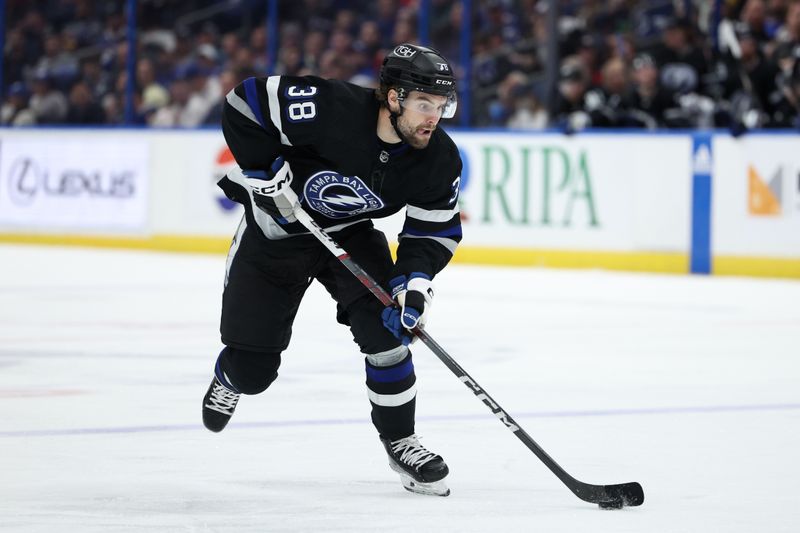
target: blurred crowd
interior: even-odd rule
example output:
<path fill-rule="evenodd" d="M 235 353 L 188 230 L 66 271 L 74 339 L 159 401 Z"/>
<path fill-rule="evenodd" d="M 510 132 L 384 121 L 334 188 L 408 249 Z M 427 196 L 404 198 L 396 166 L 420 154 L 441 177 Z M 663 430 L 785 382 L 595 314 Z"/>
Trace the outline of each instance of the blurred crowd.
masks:
<path fill-rule="evenodd" d="M 558 80 L 547 78 L 549 36 L 547 4 L 544 0 L 476 0 L 472 2 L 471 125 L 536 129 L 552 127 L 569 133 L 586 128 L 729 128 L 735 135 L 754 128 L 800 128 L 800 0 L 560 0 L 557 18 Z M 136 50 L 128 51 L 126 3 L 120 0 L 6 0 L 1 123 L 5 125 L 63 124 L 84 125 L 129 123 L 162 127 L 193 127 L 219 124 L 224 95 L 246 77 L 267 74 L 312 74 L 375 87 L 382 57 L 396 42 L 418 42 L 418 0 L 304 0 L 279 2 L 278 35 L 267 35 L 265 0 L 138 0 Z M 460 75 L 467 71 L 460 61 L 463 10 L 461 1 L 429 0 L 430 43 L 449 58 Z M 129 86 L 128 57 L 135 56 L 135 78 Z M 268 57 L 269 38 L 276 39 L 277 57 Z M 126 94 L 133 87 L 132 107 L 126 116 Z"/>
<path fill-rule="evenodd" d="M 480 103 L 475 106 L 476 124 L 528 128 L 554 127 L 570 133 L 585 128 L 726 128 L 736 135 L 755 128 L 800 128 L 800 0 L 683 0 L 679 1 L 575 0 L 561 2 L 558 20 L 559 73 L 555 90 L 545 77 L 546 14 L 542 2 L 489 2 L 486 29 L 480 34 L 475 57 L 477 75 L 475 85 Z"/>

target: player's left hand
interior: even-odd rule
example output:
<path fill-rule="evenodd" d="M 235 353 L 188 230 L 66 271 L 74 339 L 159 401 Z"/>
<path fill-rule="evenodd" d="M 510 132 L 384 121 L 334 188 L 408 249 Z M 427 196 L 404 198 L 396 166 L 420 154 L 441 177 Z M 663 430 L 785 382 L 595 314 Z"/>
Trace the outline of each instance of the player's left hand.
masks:
<path fill-rule="evenodd" d="M 242 170 L 246 180 L 252 191 L 254 202 L 258 207 L 270 215 L 281 224 L 289 223 L 297 221 L 293 211 L 299 206 L 298 196 L 291 187 L 293 175 L 289 164 L 283 157 L 279 157 L 274 160 L 269 171 L 260 171 Z"/>
<path fill-rule="evenodd" d="M 429 277 L 425 273 L 414 272 L 408 278 L 403 275 L 392 279 L 389 283 L 392 296 L 399 306 L 386 307 L 382 312 L 383 325 L 406 346 L 417 339 L 410 331 L 414 328 L 423 326 L 427 318 L 427 313 L 432 303 L 432 299 L 434 294 L 433 285 Z"/>

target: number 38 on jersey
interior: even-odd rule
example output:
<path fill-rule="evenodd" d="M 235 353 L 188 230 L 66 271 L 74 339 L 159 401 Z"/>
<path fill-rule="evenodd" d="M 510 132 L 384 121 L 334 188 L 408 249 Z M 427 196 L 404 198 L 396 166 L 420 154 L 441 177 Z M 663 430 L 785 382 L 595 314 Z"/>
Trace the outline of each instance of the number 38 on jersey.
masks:
<path fill-rule="evenodd" d="M 289 102 L 286 108 L 287 118 L 293 122 L 310 121 L 316 117 L 316 104 L 313 98 L 317 92 L 317 88 L 313 86 L 302 86 L 292 85 L 287 88 L 286 93 L 286 97 Z"/>

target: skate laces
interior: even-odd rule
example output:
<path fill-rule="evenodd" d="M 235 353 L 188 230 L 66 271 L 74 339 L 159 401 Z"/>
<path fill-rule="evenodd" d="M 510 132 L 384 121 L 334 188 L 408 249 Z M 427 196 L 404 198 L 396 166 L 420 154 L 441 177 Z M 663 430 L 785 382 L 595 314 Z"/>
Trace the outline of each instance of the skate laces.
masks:
<path fill-rule="evenodd" d="M 216 380 L 211 394 L 209 398 L 209 402 L 204 406 L 212 410 L 231 416 L 233 413 L 239 398 L 240 394 L 229 389 L 217 380 Z"/>
<path fill-rule="evenodd" d="M 417 435 L 412 435 L 408 437 L 390 442 L 392 452 L 399 456 L 399 460 L 408 465 L 417 468 L 423 465 L 437 456 L 426 449 L 420 444 Z"/>

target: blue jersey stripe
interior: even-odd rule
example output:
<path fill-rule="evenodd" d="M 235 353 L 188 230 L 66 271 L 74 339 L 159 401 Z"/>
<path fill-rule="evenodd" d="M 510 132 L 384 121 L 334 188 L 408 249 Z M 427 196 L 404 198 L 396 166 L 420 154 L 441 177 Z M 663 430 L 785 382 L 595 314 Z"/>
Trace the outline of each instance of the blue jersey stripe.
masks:
<path fill-rule="evenodd" d="M 247 79 L 243 83 L 247 102 L 261 126 L 265 127 L 264 119 L 261 110 L 257 96 L 256 79 L 252 77 Z"/>
<path fill-rule="evenodd" d="M 405 226 L 400 234 L 406 234 L 414 236 L 429 237 L 437 237 L 462 238 L 462 230 L 460 225 L 437 232 L 429 232 L 411 229 Z"/>
<path fill-rule="evenodd" d="M 406 362 L 396 367 L 384 368 L 380 368 L 369 365 L 366 366 L 366 372 L 369 380 L 379 383 L 388 383 L 401 381 L 413 373 L 414 370 L 413 363 L 410 357 L 409 357 Z"/>

